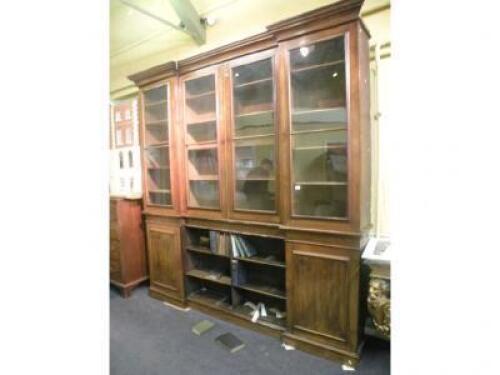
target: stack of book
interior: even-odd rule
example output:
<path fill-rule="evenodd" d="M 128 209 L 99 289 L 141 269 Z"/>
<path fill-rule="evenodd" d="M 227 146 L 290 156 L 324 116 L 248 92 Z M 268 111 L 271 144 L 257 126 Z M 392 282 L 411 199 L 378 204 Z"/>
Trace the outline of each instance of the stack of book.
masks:
<path fill-rule="evenodd" d="M 216 231 L 209 231 L 210 243 L 210 251 L 214 254 L 229 256 L 230 249 L 229 235 L 225 233 L 221 233 Z"/>
<path fill-rule="evenodd" d="M 233 257 L 237 257 L 242 258 L 255 256 L 257 253 L 254 247 L 247 241 L 243 237 L 236 235 L 231 234 L 231 248 Z"/>

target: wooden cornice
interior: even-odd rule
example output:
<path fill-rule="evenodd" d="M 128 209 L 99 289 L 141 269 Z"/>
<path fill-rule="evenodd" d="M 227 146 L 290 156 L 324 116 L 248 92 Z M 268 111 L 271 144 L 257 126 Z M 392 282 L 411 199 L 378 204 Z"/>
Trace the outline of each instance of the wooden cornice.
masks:
<path fill-rule="evenodd" d="M 296 37 L 308 33 L 321 30 L 327 28 L 337 26 L 358 19 L 364 0 L 343 0 L 338 2 L 315 9 L 273 24 L 268 26 L 267 29 L 279 41 Z"/>
<path fill-rule="evenodd" d="M 308 33 L 333 27 L 357 20 L 361 22 L 361 26 L 367 31 L 359 16 L 363 0 L 344 0 L 295 16 L 268 26 L 267 31 L 182 60 L 177 63 L 169 62 L 129 76 L 128 78 L 140 87 L 164 79 L 171 77 L 177 74 L 181 75 L 212 65 L 221 63 L 238 57 L 276 47 L 278 42 L 300 36 Z"/>
<path fill-rule="evenodd" d="M 169 78 L 175 76 L 177 73 L 177 69 L 176 64 L 173 60 L 169 62 L 161 65 L 155 66 L 146 70 L 131 75 L 127 77 L 127 78 L 135 83 L 139 88 L 153 82 L 163 79 Z"/>
<path fill-rule="evenodd" d="M 178 64 L 178 70 L 181 75 L 207 66 L 216 64 L 251 53 L 257 52 L 271 48 L 276 47 L 277 43 L 272 34 L 268 32 L 264 32 L 223 46 L 179 61 Z"/>

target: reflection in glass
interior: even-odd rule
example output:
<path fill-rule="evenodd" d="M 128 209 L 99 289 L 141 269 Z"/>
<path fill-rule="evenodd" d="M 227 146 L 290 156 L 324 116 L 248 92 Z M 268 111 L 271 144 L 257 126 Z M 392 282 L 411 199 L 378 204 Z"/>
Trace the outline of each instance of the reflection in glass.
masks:
<path fill-rule="evenodd" d="M 185 117 L 188 170 L 188 203 L 189 207 L 210 208 L 219 208 L 218 153 L 217 134 L 215 76 L 214 74 L 185 81 Z"/>
<path fill-rule="evenodd" d="M 169 138 L 168 105 L 167 98 L 168 86 L 164 85 L 159 87 L 148 90 L 144 92 L 145 148 L 144 151 L 146 166 L 146 182 L 149 202 L 150 204 L 172 206 L 172 201 L 170 180 L 169 155 Z M 129 158 L 130 166 L 134 165 L 131 152 Z M 162 144 L 162 148 L 157 146 Z"/>
<path fill-rule="evenodd" d="M 274 211 L 276 206 L 275 198 L 275 155 L 274 99 L 272 57 L 263 60 L 236 67 L 232 69 L 233 84 L 234 138 L 235 205 L 235 209 L 266 211 Z"/>
<path fill-rule="evenodd" d="M 291 140 L 292 144 L 292 172 L 293 214 L 298 215 L 321 217 L 345 217 L 347 213 L 347 183 L 348 179 L 347 138 L 346 79 L 344 36 L 302 47 L 290 51 L 292 110 L 291 118 L 292 126 Z"/>
<path fill-rule="evenodd" d="M 270 211 L 274 210 L 275 204 L 275 188 L 274 181 L 275 177 L 274 164 L 274 136 L 261 139 L 258 143 L 253 140 L 235 141 L 235 152 L 236 188 L 235 203 L 237 208 Z"/>
<path fill-rule="evenodd" d="M 219 207 L 219 198 L 218 181 L 204 180 L 190 180 L 189 183 L 190 193 L 189 198 L 189 202 L 190 206 L 195 207 L 215 208 Z"/>

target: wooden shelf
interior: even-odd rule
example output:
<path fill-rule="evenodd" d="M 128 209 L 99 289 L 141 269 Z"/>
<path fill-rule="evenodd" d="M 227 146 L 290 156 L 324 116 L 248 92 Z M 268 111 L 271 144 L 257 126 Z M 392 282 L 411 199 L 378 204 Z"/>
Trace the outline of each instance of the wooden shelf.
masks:
<path fill-rule="evenodd" d="M 145 122 L 146 127 L 152 127 L 150 126 L 159 127 L 168 127 L 168 119 L 164 119 L 160 120 L 153 121 L 147 122 Z"/>
<path fill-rule="evenodd" d="M 294 183 L 294 185 L 317 186 L 347 186 L 347 182 L 327 181 L 298 181 Z"/>
<path fill-rule="evenodd" d="M 257 256 L 247 257 L 233 257 L 239 261 L 252 263 L 259 264 L 276 267 L 282 268 L 286 268 L 286 266 L 285 262 L 276 260 L 270 260 L 260 256 L 256 255 Z"/>
<path fill-rule="evenodd" d="M 168 166 L 160 166 L 156 167 L 152 166 L 148 166 L 147 169 L 150 170 L 170 170 L 170 167 Z"/>
<path fill-rule="evenodd" d="M 199 94 L 186 96 L 186 100 L 202 98 L 203 97 L 211 95 L 215 95 L 215 91 L 208 91 L 210 92 L 206 92 Z"/>
<path fill-rule="evenodd" d="M 272 77 L 268 77 L 270 78 L 266 78 L 252 81 L 240 84 L 239 84 L 232 86 L 236 89 L 243 88 L 245 87 L 263 83 L 272 81 Z"/>
<path fill-rule="evenodd" d="M 272 113 L 275 111 L 273 110 L 266 110 L 262 111 L 257 111 L 245 113 L 241 113 L 237 115 L 235 115 L 235 119 L 236 118 L 251 116 L 255 116 L 265 114 Z"/>
<path fill-rule="evenodd" d="M 162 104 L 166 104 L 168 101 L 167 99 L 163 99 L 163 100 L 148 102 L 147 103 L 145 99 L 144 103 L 145 107 L 149 107 L 158 105 Z"/>
<path fill-rule="evenodd" d="M 206 290 L 207 291 L 196 291 L 189 294 L 187 298 L 190 301 L 192 301 L 208 307 L 222 309 L 229 309 L 230 307 L 229 303 L 225 301 L 229 301 L 229 296 Z"/>
<path fill-rule="evenodd" d="M 328 67 L 345 63 L 344 59 L 340 60 L 338 60 L 320 64 L 311 65 L 299 68 L 291 69 L 291 73 L 296 73 L 301 72 L 308 71 L 321 68 Z"/>
<path fill-rule="evenodd" d="M 255 322 L 273 329 L 284 330 L 286 326 L 286 318 L 278 319 L 274 317 L 268 312 L 268 317 L 261 317 Z M 251 315 L 252 310 L 244 305 L 234 307 L 233 312 L 236 315 L 247 320 L 251 321 Z"/>
<path fill-rule="evenodd" d="M 148 189 L 149 194 L 150 193 L 161 194 L 170 194 L 171 192 L 171 190 L 167 189 Z"/>
<path fill-rule="evenodd" d="M 255 177 L 257 178 L 236 178 L 237 181 L 273 181 L 276 179 L 274 178 L 261 178 Z"/>
<path fill-rule="evenodd" d="M 348 145 L 344 144 L 340 144 L 342 145 L 328 145 L 312 146 L 308 146 L 294 147 L 293 150 L 296 151 L 314 150 L 325 149 L 346 149 Z"/>
<path fill-rule="evenodd" d="M 145 146 L 145 149 L 154 148 L 170 147 L 169 146 L 169 142 L 167 141 L 168 142 L 155 143 L 149 144 Z"/>
<path fill-rule="evenodd" d="M 301 110 L 295 111 L 291 113 L 292 117 L 295 115 L 310 114 L 322 112 L 333 111 L 347 110 L 345 105 L 343 106 L 337 106 L 320 108 L 304 110 Z"/>
<path fill-rule="evenodd" d="M 211 142 L 191 144 L 187 144 L 187 149 L 188 151 L 193 150 L 199 150 L 212 149 L 216 149 L 218 146 L 217 141 L 211 141 Z"/>
<path fill-rule="evenodd" d="M 286 300 L 286 297 L 285 292 L 276 288 L 262 285 L 258 284 L 246 283 L 247 284 L 239 285 L 234 285 L 234 287 L 241 289 L 259 294 L 265 295 L 269 297 L 272 297 L 281 299 Z"/>
<path fill-rule="evenodd" d="M 208 175 L 204 176 L 199 176 L 192 178 L 194 177 L 188 177 L 188 180 L 191 181 L 218 181 L 219 179 L 218 175 Z"/>
<path fill-rule="evenodd" d="M 194 269 L 187 272 L 186 271 L 186 276 L 188 276 L 216 283 L 229 286 L 231 285 L 231 279 L 229 276 L 223 275 L 219 278 L 218 279 L 214 277 L 212 272 L 198 269 Z"/>
<path fill-rule="evenodd" d="M 260 138 L 273 137 L 276 135 L 273 133 L 269 133 L 271 134 L 260 134 L 256 135 L 240 136 L 233 137 L 234 140 L 243 140 Z"/>
<path fill-rule="evenodd" d="M 201 246 L 190 245 L 185 247 L 185 249 L 188 251 L 198 253 L 200 254 L 211 255 L 226 258 L 231 258 L 229 257 L 231 256 L 217 253 L 212 253 L 209 248 L 203 247 Z"/>
<path fill-rule="evenodd" d="M 197 148 L 193 148 L 189 146 L 199 146 L 212 145 L 215 147 L 217 147 L 217 140 L 206 140 L 208 141 L 190 142 L 186 142 L 186 146 L 188 146 L 188 149 L 199 149 Z"/>
<path fill-rule="evenodd" d="M 345 128 L 331 128 L 317 129 L 298 131 L 291 131 L 290 134 L 293 135 L 311 134 L 318 133 L 324 133 L 342 131 L 347 131 L 348 129 L 344 127 Z"/>

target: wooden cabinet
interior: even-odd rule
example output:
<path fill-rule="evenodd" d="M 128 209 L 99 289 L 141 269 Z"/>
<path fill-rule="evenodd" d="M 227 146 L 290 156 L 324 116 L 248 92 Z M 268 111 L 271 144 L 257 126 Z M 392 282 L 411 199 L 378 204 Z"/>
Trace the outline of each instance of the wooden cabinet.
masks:
<path fill-rule="evenodd" d="M 139 86 L 142 100 L 142 140 L 148 247 L 151 275 L 151 295 L 182 305 L 187 304 L 255 329 L 278 336 L 302 349 L 355 364 L 359 357 L 359 255 L 364 246 L 370 225 L 370 141 L 368 69 L 368 33 L 359 17 L 362 1 L 345 0 L 269 26 L 265 32 L 238 42 L 179 61 L 158 66 L 129 77 Z M 272 321 L 258 318 L 254 324 L 246 308 L 260 303 L 275 314 Z M 247 243 L 248 251 L 233 251 Z M 238 246 L 233 238 L 244 239 Z"/>
<path fill-rule="evenodd" d="M 143 224 L 142 219 L 142 207 L 141 200 L 136 199 L 112 198 L 110 202 L 110 282 L 119 289 L 124 297 L 128 297 L 133 288 L 148 278 Z"/>
<path fill-rule="evenodd" d="M 289 342 L 307 350 L 311 341 L 320 343 L 326 347 L 333 346 L 352 353 L 353 360 L 357 360 L 358 330 L 359 319 L 358 314 L 359 271 L 360 257 L 359 251 L 337 247 L 293 242 L 287 242 L 287 248 L 288 290 L 289 332 L 285 334 Z M 300 283 L 295 282 L 300 279 Z"/>
<path fill-rule="evenodd" d="M 147 239 L 149 260 L 150 278 L 150 294 L 156 297 L 168 299 L 175 303 L 183 303 L 182 266 L 181 256 L 179 251 L 180 247 L 180 230 L 178 226 L 174 224 L 161 222 L 148 221 L 147 226 Z"/>

